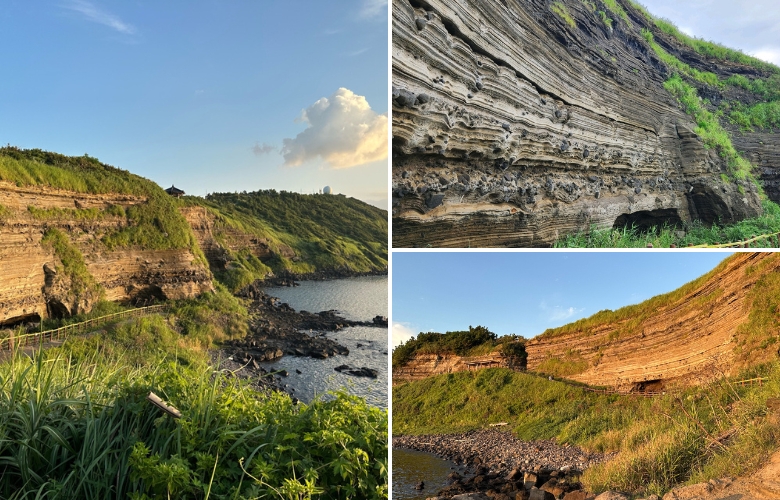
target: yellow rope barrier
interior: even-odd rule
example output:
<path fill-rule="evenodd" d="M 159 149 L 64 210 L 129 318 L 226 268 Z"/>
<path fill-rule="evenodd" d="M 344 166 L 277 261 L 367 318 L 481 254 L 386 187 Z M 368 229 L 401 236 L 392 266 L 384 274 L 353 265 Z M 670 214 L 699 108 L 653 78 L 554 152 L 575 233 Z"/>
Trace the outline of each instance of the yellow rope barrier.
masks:
<path fill-rule="evenodd" d="M 11 336 L 10 338 L 0 339 L 0 351 L 7 350 L 11 350 L 29 345 L 37 340 L 41 344 L 48 338 L 49 341 L 66 338 L 68 334 L 74 331 L 83 332 L 88 330 L 92 327 L 117 319 L 123 319 L 129 317 L 136 317 L 151 314 L 167 309 L 168 305 L 155 305 L 123 311 L 87 320 L 83 322 L 66 325 L 55 329 L 18 336 Z"/>

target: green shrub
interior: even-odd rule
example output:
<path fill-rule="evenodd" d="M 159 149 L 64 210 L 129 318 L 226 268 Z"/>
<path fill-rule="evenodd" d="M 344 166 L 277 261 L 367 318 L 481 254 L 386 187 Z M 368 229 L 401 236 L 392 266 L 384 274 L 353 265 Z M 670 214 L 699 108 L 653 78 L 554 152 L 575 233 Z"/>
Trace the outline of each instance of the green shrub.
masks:
<path fill-rule="evenodd" d="M 497 336 L 486 328 L 481 326 L 473 327 L 469 326 L 469 331 L 457 331 L 442 333 L 428 332 L 420 332 L 416 338 L 411 339 L 392 350 L 392 366 L 401 366 L 407 362 L 417 353 L 453 353 L 459 355 L 464 355 L 474 348 L 485 345 L 490 349 L 496 345 Z"/>
<path fill-rule="evenodd" d="M 295 499 L 319 496 L 330 498 L 387 498 L 388 471 L 387 412 L 371 407 L 358 398 L 338 393 L 330 401 L 317 400 L 308 405 L 294 404 L 286 393 L 259 393 L 243 382 L 201 364 L 184 365 L 150 351 L 151 364 L 129 365 L 117 351 L 94 353 L 76 363 L 53 350 L 31 359 L 21 354 L 0 365 L 0 498 L 48 497 L 53 498 L 250 498 L 265 497 Z M 145 399 L 151 390 L 181 411 L 182 419 L 168 418 Z M 123 337 L 134 349 L 148 346 Z"/>
<path fill-rule="evenodd" d="M 576 23 L 569 12 L 565 5 L 560 1 L 554 1 L 551 6 L 551 10 L 567 23 L 572 28 L 576 27 Z"/>

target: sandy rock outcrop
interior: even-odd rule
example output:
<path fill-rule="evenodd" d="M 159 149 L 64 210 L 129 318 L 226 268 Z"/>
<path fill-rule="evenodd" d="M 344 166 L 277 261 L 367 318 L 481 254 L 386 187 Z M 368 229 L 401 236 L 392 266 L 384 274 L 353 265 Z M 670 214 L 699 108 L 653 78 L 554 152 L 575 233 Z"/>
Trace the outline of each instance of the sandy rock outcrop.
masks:
<path fill-rule="evenodd" d="M 450 353 L 438 354 L 418 354 L 411 360 L 403 366 L 393 368 L 392 377 L 393 384 L 415 381 L 439 374 L 480 369 L 491 367 L 508 367 L 508 360 L 497 351 L 487 355 L 479 356 L 465 357 Z"/>
<path fill-rule="evenodd" d="M 585 370 L 568 378 L 592 385 L 605 385 L 638 390 L 651 383 L 660 388 L 666 383 L 682 382 L 688 384 L 706 381 L 710 377 L 736 370 L 735 361 L 736 334 L 738 327 L 746 321 L 751 311 L 749 292 L 759 279 L 771 273 L 780 273 L 780 261 L 774 253 L 739 253 L 726 261 L 725 267 L 688 293 L 661 307 L 637 325 L 628 325 L 634 318 L 627 318 L 617 323 L 607 323 L 580 331 L 551 337 L 537 337 L 526 342 L 528 370 L 535 371 L 549 356 L 565 360 L 573 355 L 587 363 Z M 762 361 L 756 357 L 754 363 Z"/>
<path fill-rule="evenodd" d="M 475 0 L 393 0 L 392 21 L 392 187 L 393 243 L 395 247 L 434 246 L 548 246 L 561 235 L 597 227 L 646 226 L 695 220 L 732 222 L 761 213 L 757 189 L 751 182 L 722 182 L 721 175 L 729 172 L 726 163 L 693 132 L 695 125 L 663 86 L 668 71 L 639 33 L 648 21 L 627 2 L 621 2 L 631 21 L 617 20 L 609 28 L 587 9 L 586 2 L 563 1 L 577 27 L 571 27 L 542 0 L 487 2 Z M 668 50 L 694 66 L 708 64 L 694 54 L 682 53 L 660 34 L 656 39 Z M 769 159 L 768 148 L 750 138 L 743 143 L 756 143 L 751 151 Z M 770 177 L 775 175 L 769 163 L 761 162 Z"/>
<path fill-rule="evenodd" d="M 70 315 L 89 311 L 100 295 L 88 289 L 75 293 L 70 279 L 62 270 L 62 263 L 54 251 L 40 244 L 45 231 L 50 228 L 60 229 L 81 252 L 88 272 L 104 290 L 106 299 L 116 301 L 144 300 L 149 298 L 176 299 L 194 296 L 212 288 L 210 273 L 188 249 L 164 250 L 124 249 L 109 250 L 99 243 L 100 236 L 127 224 L 126 218 L 105 214 L 97 218 L 67 218 L 67 210 L 54 217 L 34 217 L 28 207 L 40 210 L 55 209 L 104 209 L 113 205 L 126 207 L 145 202 L 143 198 L 126 195 L 91 195 L 43 187 L 20 187 L 0 181 L 0 205 L 5 208 L 0 216 L 0 325 L 37 320 L 43 317 Z"/>

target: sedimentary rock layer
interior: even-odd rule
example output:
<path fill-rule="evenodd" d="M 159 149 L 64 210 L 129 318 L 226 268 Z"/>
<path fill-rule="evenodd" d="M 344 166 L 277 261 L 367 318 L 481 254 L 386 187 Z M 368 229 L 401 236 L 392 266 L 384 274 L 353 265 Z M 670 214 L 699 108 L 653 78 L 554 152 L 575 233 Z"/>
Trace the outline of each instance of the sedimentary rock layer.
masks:
<path fill-rule="evenodd" d="M 738 356 L 741 339 L 740 329 L 755 307 L 750 293 L 758 281 L 780 271 L 780 259 L 775 253 L 739 253 L 729 258 L 720 269 L 707 279 L 642 317 L 640 321 L 630 315 L 617 322 L 595 323 L 564 334 L 542 335 L 527 341 L 527 371 L 544 372 L 544 361 L 581 366 L 581 372 L 565 377 L 591 385 L 615 387 L 624 390 L 661 389 L 665 386 L 699 384 L 723 375 L 732 375 L 745 366 L 767 361 L 780 353 L 770 342 L 770 348 L 751 352 L 749 361 Z M 495 366 L 508 366 L 498 350 L 489 355 L 478 357 L 463 357 L 452 354 L 416 354 L 405 366 L 393 368 L 393 384 L 412 381 L 439 374 Z"/>
<path fill-rule="evenodd" d="M 40 210 L 54 209 L 102 209 L 117 205 L 126 207 L 145 202 L 143 198 L 126 195 L 90 195 L 43 187 L 20 187 L 0 181 L 0 205 L 5 208 L 0 217 L 0 324 L 11 324 L 25 320 L 35 320 L 55 314 L 79 313 L 89 309 L 94 296 L 75 300 L 56 270 L 63 267 L 55 251 L 40 244 L 45 231 L 50 228 L 59 228 L 82 253 L 88 272 L 104 288 L 106 300 L 120 301 L 154 297 L 174 299 L 194 296 L 212 287 L 209 271 L 186 249 L 164 250 L 127 249 L 109 250 L 98 241 L 104 233 L 127 225 L 126 218 L 103 214 L 98 218 L 68 218 L 66 210 L 52 217 L 34 217 L 28 207 Z"/>
<path fill-rule="evenodd" d="M 577 358 L 587 362 L 587 369 L 568 378 L 589 384 L 615 386 L 629 389 L 643 383 L 655 381 L 693 383 L 702 382 L 723 374 L 732 374 L 737 368 L 734 363 L 737 329 L 748 317 L 751 311 L 749 293 L 757 281 L 768 274 L 780 272 L 780 259 L 768 253 L 740 253 L 728 260 L 725 268 L 702 284 L 676 300 L 664 305 L 638 325 L 629 325 L 633 318 L 626 318 L 618 323 L 606 323 L 596 327 L 548 338 L 538 337 L 526 343 L 528 370 L 536 370 L 545 359 L 552 357 L 563 359 Z M 762 361 L 756 357 L 754 363 Z"/>
<path fill-rule="evenodd" d="M 418 354 L 404 366 L 394 368 L 392 375 L 393 384 L 415 381 L 439 374 L 479 369 L 489 367 L 508 367 L 506 358 L 497 351 L 488 355 L 469 357 L 462 357 L 451 353 L 435 354 Z"/>
<path fill-rule="evenodd" d="M 756 186 L 749 182 L 720 180 L 729 168 L 714 150 L 707 150 L 693 130 L 695 125 L 663 86 L 668 71 L 639 33 L 648 21 L 625 1 L 630 21 L 618 19 L 609 28 L 581 1 L 564 1 L 576 25 L 572 27 L 552 11 L 547 0 L 506 0 L 498 3 L 472 0 L 393 0 L 392 40 L 393 130 L 393 246 L 549 246 L 558 236 L 587 228 L 686 222 L 693 220 L 730 222 L 757 215 L 761 210 Z"/>

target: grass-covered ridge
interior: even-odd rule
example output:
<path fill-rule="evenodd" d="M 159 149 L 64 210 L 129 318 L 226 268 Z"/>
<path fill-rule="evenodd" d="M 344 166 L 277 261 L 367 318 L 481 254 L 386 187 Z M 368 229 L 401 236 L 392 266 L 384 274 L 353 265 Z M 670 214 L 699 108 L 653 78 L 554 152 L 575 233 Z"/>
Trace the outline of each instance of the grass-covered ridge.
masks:
<path fill-rule="evenodd" d="M 579 333 L 586 335 L 593 329 L 601 326 L 625 322 L 624 328 L 630 330 L 641 324 L 644 320 L 657 313 L 659 309 L 670 305 L 680 300 L 701 286 L 725 268 L 737 256 L 730 256 L 723 260 L 720 264 L 710 271 L 696 279 L 670 292 L 653 297 L 640 303 L 623 307 L 614 311 L 609 309 L 600 311 L 590 317 L 581 319 L 560 327 L 547 329 L 537 338 L 546 339 L 568 334 Z M 768 259 L 777 260 L 776 256 L 772 254 Z"/>
<path fill-rule="evenodd" d="M 285 393 L 260 393 L 239 379 L 210 366 L 205 349 L 215 341 L 243 334 L 248 313 L 243 304 L 218 285 L 216 293 L 172 304 L 171 313 L 135 319 L 110 326 L 105 333 L 68 339 L 63 347 L 50 349 L 32 359 L 21 354 L 0 364 L 0 498 L 190 498 L 197 499 L 274 498 L 296 500 L 303 498 L 387 498 L 387 412 L 367 405 L 362 399 L 341 394 L 306 405 L 296 404 Z M 181 420 L 165 416 L 145 399 L 151 390 L 183 412 Z"/>
<path fill-rule="evenodd" d="M 0 151 L 0 180 L 22 186 L 38 186 L 55 188 L 86 194 L 126 194 L 145 198 L 145 202 L 127 208 L 111 207 L 105 210 L 88 209 L 58 210 L 39 210 L 34 207 L 29 211 L 34 217 L 58 219 L 71 215 L 77 218 L 97 219 L 109 216 L 125 218 L 126 222 L 122 227 L 103 236 L 101 242 L 109 248 L 138 247 L 148 249 L 172 249 L 179 248 L 190 249 L 197 257 L 201 254 L 189 225 L 179 212 L 177 202 L 152 181 L 103 163 L 90 156 L 72 157 L 36 149 L 27 150 L 4 146 Z"/>
<path fill-rule="evenodd" d="M 266 190 L 247 193 L 212 193 L 203 198 L 186 197 L 183 203 L 205 207 L 215 219 L 214 238 L 226 242 L 235 231 L 264 239 L 275 254 L 273 259 L 263 262 L 246 252 L 233 252 L 231 268 L 227 272 L 217 273 L 217 277 L 236 290 L 256 279 L 264 277 L 269 271 L 278 272 L 285 270 L 300 274 L 329 270 L 339 270 L 356 273 L 386 270 L 388 258 L 387 241 L 388 235 L 387 212 L 356 199 L 335 195 L 305 195 L 283 191 Z M 290 247 L 296 255 L 295 259 L 285 257 L 283 247 Z"/>
<path fill-rule="evenodd" d="M 620 452 L 615 459 L 587 470 L 583 477 L 584 486 L 597 493 L 608 489 L 634 493 L 638 495 L 661 494 L 677 484 L 701 482 L 717 477 L 739 475 L 754 469 L 776 448 L 780 433 L 780 419 L 766 410 L 766 400 L 780 392 L 780 363 L 776 362 L 741 373 L 738 377 L 747 378 L 762 375 L 770 379 L 763 386 L 743 387 L 734 385 L 730 379 L 720 379 L 706 386 L 689 389 L 682 393 L 653 398 L 599 395 L 571 385 L 501 368 L 445 374 L 393 387 L 393 434 L 453 433 L 486 427 L 489 423 L 508 422 L 509 431 L 523 440 L 550 439 L 599 452 Z M 733 436 L 721 446 L 711 445 L 711 436 L 721 436 L 728 432 Z"/>

